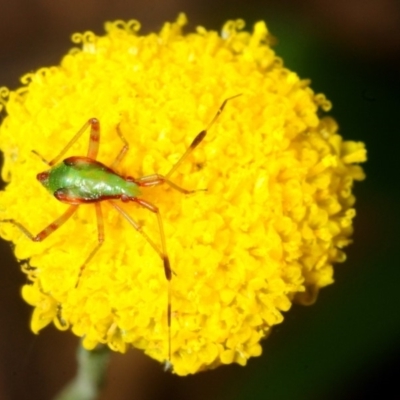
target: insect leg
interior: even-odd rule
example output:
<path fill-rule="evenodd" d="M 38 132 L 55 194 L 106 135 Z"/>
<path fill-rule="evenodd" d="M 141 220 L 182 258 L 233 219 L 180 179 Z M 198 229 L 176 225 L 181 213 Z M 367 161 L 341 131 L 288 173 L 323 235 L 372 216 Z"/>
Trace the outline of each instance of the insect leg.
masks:
<path fill-rule="evenodd" d="M 89 145 L 88 150 L 87 157 L 94 159 L 96 159 L 99 147 L 100 135 L 100 125 L 99 121 L 95 118 L 90 118 L 67 144 L 56 157 L 49 162 L 46 163 L 51 166 L 57 164 L 62 158 L 65 154 L 72 146 L 81 136 L 85 132 L 88 127 L 91 127 L 90 132 Z M 44 161 L 46 160 L 41 157 Z"/>
<path fill-rule="evenodd" d="M 21 224 L 11 219 L 2 220 L 1 222 L 6 222 L 11 223 L 15 226 L 26 236 L 33 241 L 38 242 L 42 241 L 48 237 L 48 236 L 59 228 L 72 216 L 79 206 L 77 205 L 71 205 L 64 214 L 63 214 L 57 219 L 50 224 L 44 229 L 36 235 L 34 235 L 26 228 Z"/>
<path fill-rule="evenodd" d="M 178 168 L 187 158 L 203 140 L 210 129 L 214 124 L 222 112 L 225 107 L 227 102 L 241 95 L 242 94 L 238 94 L 225 99 L 222 103 L 217 112 L 206 128 L 197 134 L 197 135 L 181 157 L 172 167 L 170 171 L 165 175 L 165 181 L 167 182 L 168 179 Z"/>
<path fill-rule="evenodd" d="M 119 153 L 113 162 L 110 167 L 111 169 L 115 169 L 120 163 L 125 156 L 129 149 L 129 144 L 123 135 L 120 129 L 120 124 L 118 124 L 117 127 L 117 133 L 124 145 L 123 146 Z"/>
<path fill-rule="evenodd" d="M 94 203 L 95 208 L 96 210 L 96 214 L 98 234 L 98 243 L 94 249 L 91 252 L 85 261 L 81 266 L 79 272 L 77 280 L 75 287 L 76 288 L 78 287 L 81 277 L 86 267 L 86 266 L 91 260 L 100 248 L 102 245 L 104 241 L 104 223 L 101 205 L 100 203 Z"/>
<path fill-rule="evenodd" d="M 156 186 L 165 183 L 172 187 L 174 189 L 184 194 L 190 194 L 199 191 L 204 190 L 206 189 L 201 189 L 189 190 L 181 187 L 170 180 L 168 179 L 164 176 L 160 174 L 151 174 L 153 175 L 149 175 L 134 179 L 134 182 L 138 184 L 139 186 L 143 187 L 147 187 Z"/>
<path fill-rule="evenodd" d="M 167 254 L 166 253 L 166 244 L 164 232 L 160 214 L 157 207 L 154 206 L 150 203 L 141 199 L 136 198 L 132 200 L 153 212 L 157 215 L 159 224 L 162 248 L 160 249 L 157 245 L 147 234 L 137 222 L 122 208 L 118 204 L 112 200 L 108 200 L 111 205 L 134 227 L 134 229 L 138 231 L 152 247 L 157 253 L 163 261 L 165 273 L 167 280 L 171 279 L 172 272 Z"/>
<path fill-rule="evenodd" d="M 169 259 L 167 252 L 165 236 L 161 215 L 158 208 L 152 204 L 142 199 L 134 198 L 133 201 L 152 212 L 156 214 L 157 218 L 161 241 L 161 251 L 159 248 L 149 236 L 143 231 L 141 226 L 124 210 L 115 202 L 111 200 L 108 200 L 114 208 L 138 231 L 147 241 L 159 255 L 163 262 L 165 276 L 168 282 L 167 314 L 168 338 L 168 359 L 166 365 L 169 369 L 171 365 L 171 316 L 172 312 L 171 301 L 171 286 L 172 272 Z"/>

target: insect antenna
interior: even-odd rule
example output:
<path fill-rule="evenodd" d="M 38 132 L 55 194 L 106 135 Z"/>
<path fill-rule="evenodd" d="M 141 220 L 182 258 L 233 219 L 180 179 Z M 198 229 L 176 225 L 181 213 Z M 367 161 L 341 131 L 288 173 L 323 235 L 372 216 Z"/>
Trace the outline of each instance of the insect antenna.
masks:
<path fill-rule="evenodd" d="M 39 153 L 35 150 L 32 150 L 30 151 L 34 154 L 38 157 L 39 157 L 42 162 L 48 165 L 50 165 L 48 161 Z"/>

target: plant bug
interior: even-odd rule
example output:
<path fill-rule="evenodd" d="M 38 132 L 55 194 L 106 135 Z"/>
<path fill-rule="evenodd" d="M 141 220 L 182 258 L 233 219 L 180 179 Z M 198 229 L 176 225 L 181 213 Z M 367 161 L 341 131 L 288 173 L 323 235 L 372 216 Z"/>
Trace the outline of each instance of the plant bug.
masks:
<path fill-rule="evenodd" d="M 171 358 L 171 281 L 173 273 L 170 264 L 161 214 L 158 207 L 150 202 L 139 197 L 141 188 L 150 187 L 165 184 L 184 194 L 189 194 L 197 191 L 184 189 L 170 180 L 171 176 L 203 140 L 224 109 L 228 101 L 241 95 L 237 94 L 224 100 L 210 123 L 200 132 L 196 136 L 184 153 L 172 167 L 166 175 L 156 174 L 148 175 L 137 178 L 119 175 L 116 170 L 129 150 L 129 144 L 123 135 L 118 124 L 116 131 L 123 144 L 121 149 L 117 156 L 109 167 L 97 160 L 100 141 L 100 123 L 98 119 L 94 118 L 89 119 L 67 144 L 56 157 L 49 162 L 35 152 L 51 169 L 37 174 L 37 178 L 44 187 L 60 201 L 69 205 L 65 212 L 36 235 L 32 234 L 23 224 L 11 219 L 1 220 L 14 225 L 26 236 L 33 241 L 38 242 L 42 241 L 59 228 L 73 215 L 82 204 L 93 204 L 96 211 L 98 242 L 80 267 L 77 273 L 75 288 L 77 289 L 87 264 L 91 261 L 102 245 L 105 239 L 103 218 L 101 202 L 106 201 L 131 224 L 136 231 L 141 234 L 162 259 L 165 277 L 168 282 L 167 313 L 168 339 L 168 355 L 165 365 L 167 370 L 172 367 Z M 160 237 L 160 247 L 155 243 L 142 228 L 138 222 L 134 219 L 120 206 L 116 200 L 124 202 L 134 202 L 156 215 Z M 61 159 L 72 146 L 88 129 L 90 130 L 88 150 L 86 156 L 73 156 Z"/>

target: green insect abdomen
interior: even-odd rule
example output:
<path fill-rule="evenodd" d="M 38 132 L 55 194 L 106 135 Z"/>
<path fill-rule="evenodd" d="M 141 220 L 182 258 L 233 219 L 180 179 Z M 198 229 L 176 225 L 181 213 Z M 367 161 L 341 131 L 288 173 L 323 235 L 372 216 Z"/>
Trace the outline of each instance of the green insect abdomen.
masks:
<path fill-rule="evenodd" d="M 73 204 L 88 202 L 94 202 L 123 196 L 132 197 L 137 197 L 140 193 L 137 185 L 133 182 L 128 181 L 101 163 L 86 157 L 71 157 L 56 165 L 46 172 L 38 174 L 38 180 L 53 194 L 61 201 Z"/>

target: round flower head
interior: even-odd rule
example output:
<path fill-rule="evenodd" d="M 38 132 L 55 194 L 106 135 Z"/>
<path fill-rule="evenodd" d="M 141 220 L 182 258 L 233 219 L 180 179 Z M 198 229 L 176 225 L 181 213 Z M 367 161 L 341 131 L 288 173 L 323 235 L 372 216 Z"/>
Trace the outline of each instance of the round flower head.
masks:
<path fill-rule="evenodd" d="M 34 307 L 31 328 L 36 333 L 52 321 L 59 329 L 71 329 L 89 350 L 102 343 L 121 353 L 133 345 L 161 362 L 171 362 L 174 373 L 184 375 L 230 363 L 245 365 L 249 357 L 261 355 L 260 342 L 296 300 L 306 305 L 314 301 L 320 288 L 333 282 L 333 263 L 344 261 L 343 247 L 350 243 L 355 198 L 351 192 L 353 181 L 365 178 L 358 164 L 366 159 L 364 144 L 342 140 L 334 119 L 320 116 L 331 107 L 323 95 L 315 95 L 308 82 L 287 69 L 271 48 L 269 32 L 263 22 L 256 23 L 252 33 L 243 31 L 243 21 L 229 21 L 220 34 L 198 27 L 196 33 L 182 34 L 185 16 L 181 14 L 175 23 L 166 23 L 159 34 L 139 35 L 138 21 L 106 23 L 106 36 L 97 36 L 90 32 L 73 35 L 73 41 L 82 44 L 63 58 L 60 66 L 44 68 L 21 78 L 24 86 L 14 91 L 1 90 L 6 115 L 0 128 L 1 146 L 5 159 L 2 176 L 9 183 L 0 196 L 0 230 L 2 237 L 13 242 L 17 259 L 28 260 L 22 267 L 29 281 L 22 289 L 23 298 Z M 101 121 L 98 161 L 110 167 L 123 147 L 122 136 L 131 147 L 115 170 L 121 175 L 135 177 L 168 173 L 200 132 L 209 126 L 225 99 L 231 98 L 208 131 L 204 139 L 168 178 L 178 186 L 194 192 L 186 195 L 167 184 L 141 188 L 139 198 L 158 207 L 164 229 L 165 243 L 173 277 L 168 282 L 159 253 L 108 201 L 102 202 L 105 242 L 79 274 L 82 264 L 98 243 L 95 206 L 83 203 L 66 223 L 38 244 L 28 239 L 20 227 L 36 234 L 63 215 L 69 207 L 47 192 L 34 176 L 49 168 L 43 161 L 55 158 L 90 117 Z M 114 201 L 139 225 L 158 249 L 163 247 L 157 215 L 138 203 Z M 89 130 L 62 157 L 87 156 Z"/>

